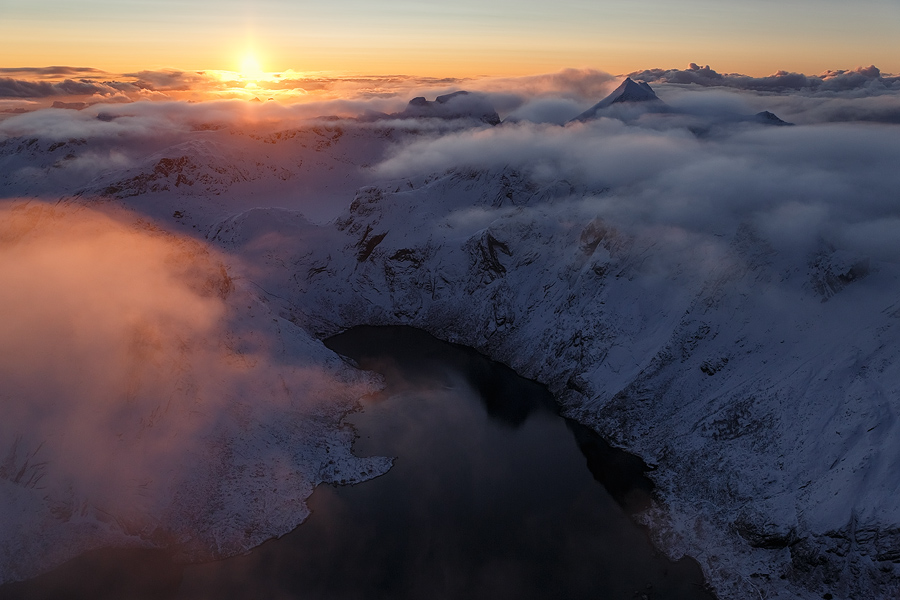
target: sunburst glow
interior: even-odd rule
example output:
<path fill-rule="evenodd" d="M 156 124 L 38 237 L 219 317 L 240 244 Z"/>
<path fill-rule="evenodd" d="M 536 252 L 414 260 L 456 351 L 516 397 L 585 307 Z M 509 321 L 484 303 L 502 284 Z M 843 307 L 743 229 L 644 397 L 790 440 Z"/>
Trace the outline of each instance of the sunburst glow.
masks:
<path fill-rule="evenodd" d="M 242 79 L 250 81 L 257 81 L 265 77 L 265 72 L 264 72 L 255 56 L 251 54 L 246 54 L 241 61 L 241 67 L 240 74 Z"/>

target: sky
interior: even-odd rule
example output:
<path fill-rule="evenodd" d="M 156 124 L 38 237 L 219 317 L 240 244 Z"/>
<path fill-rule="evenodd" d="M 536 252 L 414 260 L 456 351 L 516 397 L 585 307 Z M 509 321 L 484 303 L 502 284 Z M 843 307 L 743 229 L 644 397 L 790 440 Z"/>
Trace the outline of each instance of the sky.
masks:
<path fill-rule="evenodd" d="M 565 67 L 594 68 L 616 74 L 651 68 L 683 68 L 691 62 L 711 65 L 719 71 L 761 76 L 784 70 L 814 74 L 830 69 L 847 69 L 874 64 L 889 74 L 900 72 L 900 56 L 894 42 L 900 17 L 900 3 L 895 0 L 860 0 L 852 4 L 838 0 L 706 0 L 615 2 L 608 0 L 546 2 L 542 0 L 458 0 L 440 3 L 403 0 L 332 0 L 328 2 L 273 0 L 86 0 L 78 2 L 55 0 L 0 0 L 0 67 L 87 66 L 114 72 L 163 68 L 240 70 L 251 54 L 263 71 L 329 72 L 347 74 L 397 74 L 464 77 L 483 75 L 518 75 L 556 71 Z"/>

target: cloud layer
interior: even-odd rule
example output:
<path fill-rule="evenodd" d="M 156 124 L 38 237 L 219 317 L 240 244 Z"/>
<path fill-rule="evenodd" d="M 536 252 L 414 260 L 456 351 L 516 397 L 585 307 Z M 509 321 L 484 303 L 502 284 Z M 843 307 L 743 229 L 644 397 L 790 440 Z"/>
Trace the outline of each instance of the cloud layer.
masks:
<path fill-rule="evenodd" d="M 592 69 L 567 69 L 554 73 L 520 77 L 458 79 L 398 76 L 374 77 L 350 77 L 321 73 L 284 72 L 268 74 L 258 81 L 246 81 L 237 73 L 218 71 L 147 70 L 118 75 L 87 68 L 49 67 L 42 69 L 0 69 L 0 110 L 8 115 L 52 106 L 79 109 L 95 106 L 92 117 L 114 104 L 147 101 L 203 104 L 193 109 L 194 121 L 212 121 L 228 101 L 261 105 L 228 109 L 234 119 L 238 113 L 260 121 L 282 122 L 319 117 L 357 117 L 372 113 L 393 114 L 403 111 L 412 97 L 432 98 L 462 90 L 479 92 L 487 98 L 502 118 L 517 121 L 563 124 L 597 102 L 618 85 L 622 78 Z M 630 74 L 634 79 L 650 82 L 662 98 L 677 108 L 698 109 L 705 115 L 711 110 L 730 112 L 745 109 L 754 112 L 769 110 L 791 122 L 856 121 L 900 123 L 900 76 L 886 75 L 874 66 L 809 75 L 780 71 L 766 78 L 720 73 L 711 68 L 692 63 L 687 69 L 650 69 Z M 188 109 L 170 106 L 162 112 L 168 115 L 184 114 Z M 135 108 L 129 112 L 147 112 L 153 109 Z"/>
<path fill-rule="evenodd" d="M 715 138 L 697 138 L 684 128 L 649 128 L 608 119 L 562 127 L 524 123 L 487 130 L 457 132 L 437 138 L 412 142 L 378 167 L 385 177 L 413 177 L 455 169 L 513 169 L 544 185 L 562 179 L 584 190 L 607 190 L 588 202 L 590 211 L 600 211 L 603 216 L 628 227 L 673 227 L 707 236 L 726 234 L 742 223 L 752 223 L 782 250 L 806 252 L 826 242 L 879 259 L 900 261 L 890 232 L 900 218 L 896 197 L 900 176 L 892 166 L 900 160 L 900 136 L 896 126 L 840 124 L 799 127 L 745 126 Z"/>
<path fill-rule="evenodd" d="M 0 453 L 5 456 L 2 477 L 26 487 L 68 485 L 75 497 L 88 498 L 113 510 L 112 503 L 134 501 L 121 495 L 132 479 L 152 480 L 159 462 L 174 467 L 194 429 L 204 424 L 186 417 L 192 409 L 183 402 L 212 402 L 204 410 L 212 410 L 221 399 L 202 390 L 213 383 L 215 346 L 208 344 L 227 312 L 223 300 L 233 287 L 221 264 L 198 244 L 134 227 L 89 210 L 58 209 L 39 204 L 18 204 L 2 206 L 2 244 L 0 248 L 0 275 L 5 283 L 0 294 L 0 308 L 6 316 L 0 329 L 3 419 L 0 429 Z"/>
<path fill-rule="evenodd" d="M 848 70 L 832 70 L 819 75 L 807 75 L 800 73 L 781 71 L 767 77 L 753 77 L 740 74 L 723 74 L 711 69 L 709 65 L 702 67 L 692 62 L 687 69 L 652 69 L 630 73 L 631 77 L 651 83 L 691 84 L 706 87 L 727 87 L 745 90 L 765 92 L 786 92 L 809 91 L 821 93 L 834 93 L 855 91 L 862 95 L 900 89 L 900 76 L 885 76 L 875 65 Z"/>

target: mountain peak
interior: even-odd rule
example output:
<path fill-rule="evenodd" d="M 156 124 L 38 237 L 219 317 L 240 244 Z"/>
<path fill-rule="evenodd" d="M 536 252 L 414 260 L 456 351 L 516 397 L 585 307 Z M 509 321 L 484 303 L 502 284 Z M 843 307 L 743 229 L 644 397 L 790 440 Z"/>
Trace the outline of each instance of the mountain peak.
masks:
<path fill-rule="evenodd" d="M 780 126 L 789 126 L 794 124 L 792 123 L 786 122 L 770 111 L 762 111 L 752 116 L 751 120 L 764 124 Z"/>
<path fill-rule="evenodd" d="M 647 82 L 636 82 L 628 76 L 612 93 L 595 106 L 602 108 L 616 103 L 629 102 L 661 101 Z"/>
<path fill-rule="evenodd" d="M 411 100 L 404 111 L 389 116 L 393 118 L 429 118 L 452 119 L 467 118 L 479 120 L 486 124 L 495 125 L 500 123 L 499 116 L 487 97 L 482 94 L 462 90 L 439 96 L 432 102 L 423 97 L 416 97 Z"/>
<path fill-rule="evenodd" d="M 647 82 L 637 82 L 626 76 L 624 81 L 610 94 L 598 103 L 574 119 L 576 121 L 584 121 L 592 119 L 596 117 L 599 111 L 615 104 L 624 103 L 631 103 L 654 102 L 662 106 L 662 102 Z"/>

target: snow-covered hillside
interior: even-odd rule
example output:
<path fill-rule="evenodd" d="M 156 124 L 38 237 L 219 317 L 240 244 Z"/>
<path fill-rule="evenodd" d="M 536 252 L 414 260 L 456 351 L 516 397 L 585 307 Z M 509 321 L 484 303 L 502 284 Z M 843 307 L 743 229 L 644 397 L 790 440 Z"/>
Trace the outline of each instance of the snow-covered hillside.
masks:
<path fill-rule="evenodd" d="M 436 125 L 427 119 L 344 121 L 260 134 L 239 127 L 184 132 L 141 153 L 133 140 L 118 143 L 127 159 L 71 181 L 32 174 L 55 173 L 54 140 L 39 139 L 32 155 L 17 150 L 31 138 L 8 138 L 2 145 L 3 195 L 67 196 L 72 205 L 119 205 L 220 250 L 236 288 L 226 299 L 225 340 L 262 339 L 276 359 L 246 376 L 248 393 L 228 400 L 232 411 L 196 460 L 200 473 L 214 462 L 218 484 L 199 494 L 176 482 L 154 497 L 178 499 L 152 517 L 174 521 L 172 532 L 203 524 L 195 547 L 239 551 L 267 536 L 281 535 L 305 514 L 301 503 L 316 482 L 365 477 L 386 463 L 354 464 L 339 419 L 363 384 L 314 340 L 357 324 L 409 324 L 474 348 L 549 386 L 570 415 L 653 465 L 660 498 L 643 518 L 658 546 L 673 556 L 695 556 L 720 597 L 889 598 L 900 595 L 900 477 L 896 475 L 900 444 L 896 415 L 900 407 L 900 255 L 895 248 L 900 150 L 896 126 L 830 125 L 771 127 L 750 120 L 707 137 L 672 114 L 646 120 L 629 113 L 629 123 L 601 117 L 560 127 L 527 123 Z M 60 531 L 92 544 L 121 543 L 125 531 L 144 543 L 159 543 L 146 530 L 112 526 L 116 536 L 73 529 L 71 513 L 23 518 L 35 500 L 4 470 L 4 518 L 22 534 L 2 548 L 5 578 L 21 577 L 82 548 L 74 544 L 27 571 L 43 550 L 27 546 L 29 531 Z M 290 431 L 283 413 L 244 399 L 278 397 L 267 385 L 299 365 L 312 364 L 348 381 L 326 415 L 299 419 L 316 433 Z M 255 504 L 271 472 L 249 484 L 245 460 L 267 465 L 268 449 L 289 447 L 303 456 L 281 466 L 305 474 L 286 493 L 281 485 Z M 347 476 L 320 472 L 326 446 L 344 458 Z M 116 147 L 105 138 L 88 137 L 73 150 Z M 229 508 L 208 514 L 200 508 L 221 495 Z M 238 519 L 255 533 L 244 542 L 236 533 Z"/>

